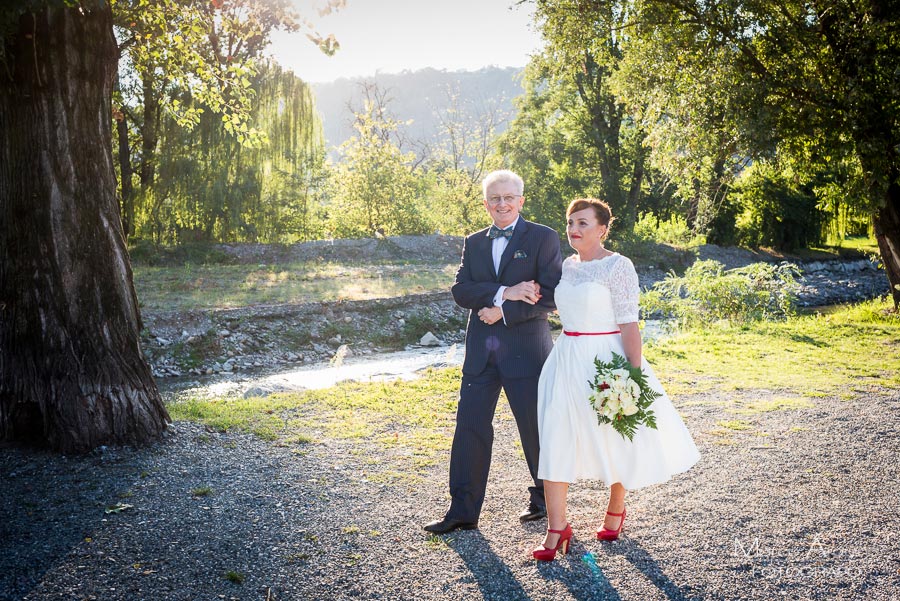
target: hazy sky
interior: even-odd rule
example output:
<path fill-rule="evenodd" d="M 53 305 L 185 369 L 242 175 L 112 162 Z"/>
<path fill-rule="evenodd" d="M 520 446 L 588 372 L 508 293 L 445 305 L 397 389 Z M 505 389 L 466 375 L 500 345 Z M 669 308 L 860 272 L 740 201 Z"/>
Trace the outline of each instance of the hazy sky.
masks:
<path fill-rule="evenodd" d="M 378 72 L 393 73 L 427 67 L 451 70 L 474 70 L 489 65 L 522 67 L 527 63 L 528 55 L 540 48 L 540 38 L 531 24 L 533 5 L 529 3 L 517 6 L 514 0 L 347 0 L 347 7 L 321 18 L 309 5 L 323 4 L 316 0 L 293 0 L 299 11 L 313 22 L 320 34 L 334 33 L 342 47 L 333 57 L 327 57 L 302 34 L 275 34 L 271 50 L 278 62 L 308 82 L 327 82 L 341 77 L 368 76 Z"/>

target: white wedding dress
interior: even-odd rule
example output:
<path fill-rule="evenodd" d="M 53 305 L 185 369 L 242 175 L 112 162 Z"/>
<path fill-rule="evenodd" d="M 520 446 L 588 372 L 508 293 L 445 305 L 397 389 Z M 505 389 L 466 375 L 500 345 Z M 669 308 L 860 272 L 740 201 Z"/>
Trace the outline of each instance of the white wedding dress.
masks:
<path fill-rule="evenodd" d="M 628 491 L 666 481 L 673 475 L 687 470 L 699 460 L 699 453 L 687 429 L 645 359 L 642 366 L 651 386 L 662 394 L 651 406 L 656 419 L 657 430 L 640 426 L 630 442 L 607 424 L 601 426 L 589 401 L 590 385 L 596 372 L 595 357 L 608 362 L 613 352 L 625 356 L 620 334 L 580 336 L 571 336 L 561 333 L 542 370 L 538 388 L 538 414 L 540 441 L 539 478 L 559 482 L 574 482 L 579 479 L 598 479 L 609 485 L 620 482 Z M 639 288 L 637 275 L 630 260 L 616 253 L 603 258 L 582 263 L 575 255 L 564 260 L 561 280 L 555 291 L 555 300 L 564 331 L 583 333 L 619 331 L 618 323 L 638 322 Z"/>

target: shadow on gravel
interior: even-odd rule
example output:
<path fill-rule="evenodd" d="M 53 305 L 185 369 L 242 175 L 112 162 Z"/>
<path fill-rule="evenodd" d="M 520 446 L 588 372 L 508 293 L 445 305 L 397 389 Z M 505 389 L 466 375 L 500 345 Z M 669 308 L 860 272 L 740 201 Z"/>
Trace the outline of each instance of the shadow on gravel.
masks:
<path fill-rule="evenodd" d="M 576 538 L 569 552 L 570 558 L 565 562 L 556 561 L 547 563 L 539 562 L 538 569 L 543 578 L 550 580 L 557 580 L 568 588 L 573 599 L 588 601 L 588 600 L 621 601 L 621 596 L 598 565 L 593 554 L 585 550 L 584 546 Z"/>
<path fill-rule="evenodd" d="M 476 580 L 484 598 L 499 598 L 513 600 L 531 599 L 528 594 L 503 560 L 494 553 L 490 544 L 480 532 L 474 531 L 468 536 L 447 539 L 446 544 L 458 554 Z"/>
<path fill-rule="evenodd" d="M 604 552 L 622 556 L 647 578 L 651 582 L 671 601 L 687 601 L 691 599 L 700 598 L 700 596 L 689 596 L 663 572 L 657 561 L 635 541 L 631 539 L 625 538 L 610 544 L 604 544 Z"/>
<path fill-rule="evenodd" d="M 128 467 L 108 464 L 100 453 L 79 457 L 58 456 L 38 449 L 3 449 L 3 459 L 0 463 L 0 601 L 21 599 L 61 563 L 74 554 L 81 556 L 87 553 L 84 542 L 107 521 L 106 507 L 120 501 L 118 496 L 134 479 L 134 473 Z"/>

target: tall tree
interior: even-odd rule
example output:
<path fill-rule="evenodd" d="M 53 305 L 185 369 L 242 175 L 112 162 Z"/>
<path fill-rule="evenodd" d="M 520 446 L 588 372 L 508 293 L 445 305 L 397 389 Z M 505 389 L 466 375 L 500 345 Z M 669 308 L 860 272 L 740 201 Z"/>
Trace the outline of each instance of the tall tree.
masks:
<path fill-rule="evenodd" d="M 399 123 L 388 111 L 389 93 L 372 84 L 365 84 L 363 106 L 355 111 L 354 124 L 356 135 L 340 145 L 342 160 L 336 167 L 331 179 L 332 197 L 330 224 L 333 235 L 342 237 L 385 236 L 407 234 L 420 234 L 426 232 L 427 222 L 416 206 L 422 181 L 413 173 L 418 164 L 414 152 L 403 152 L 403 139 L 399 131 Z"/>
<path fill-rule="evenodd" d="M 723 90 L 733 90 L 732 83 L 745 75 L 721 57 L 730 49 L 714 49 L 700 46 L 689 49 L 661 43 L 654 36 L 648 39 L 633 35 L 635 29 L 625 24 L 623 28 L 623 58 L 613 78 L 612 87 L 646 135 L 644 139 L 649 166 L 663 176 L 686 205 L 683 210 L 688 224 L 697 234 L 708 234 L 707 227 L 718 214 L 732 180 L 745 164 L 747 157 L 738 153 L 738 149 L 753 144 L 753 140 L 742 139 L 735 135 L 735 116 L 741 112 L 744 99 L 723 94 Z M 751 130 L 744 132 L 751 138 L 760 132 Z M 668 76 L 675 71 L 680 72 L 677 79 Z"/>
<path fill-rule="evenodd" d="M 63 451 L 83 451 L 101 444 L 145 442 L 164 430 L 168 417 L 139 345 L 140 320 L 116 197 L 116 185 L 111 146 L 111 94 L 118 56 L 110 5 L 99 2 L 82 2 L 78 8 L 53 7 L 5 15 L 4 21 L 15 26 L 2 37 L 4 68 L 0 88 L 0 379 L 0 440 L 37 439 Z"/>
<path fill-rule="evenodd" d="M 157 181 L 151 203 L 143 203 L 137 215 L 137 234 L 160 243 L 176 243 L 200 240 L 230 242 L 273 242 L 288 243 L 309 238 L 314 232 L 315 199 L 323 172 L 324 142 L 311 88 L 291 72 L 282 70 L 276 63 L 265 63 L 252 79 L 255 101 L 249 115 L 248 126 L 266 133 L 266 139 L 259 145 L 245 146 L 225 131 L 220 115 L 207 108 L 194 128 L 187 130 L 170 117 L 163 118 L 160 134 Z M 192 100 L 186 92 L 182 100 L 187 106 Z"/>
<path fill-rule="evenodd" d="M 858 163 L 865 195 L 859 201 L 872 216 L 875 233 L 893 292 L 895 307 L 900 307 L 900 63 L 900 2 L 896 0 L 729 0 L 709 3 L 692 0 L 637 0 L 628 36 L 642 51 L 627 51 L 629 60 L 639 61 L 636 70 L 652 70 L 674 90 L 689 90 L 698 85 L 707 91 L 713 105 L 727 111 L 726 129 L 738 141 L 735 152 L 752 158 L 781 154 L 837 172 L 848 160 Z M 695 131 L 705 123 L 691 123 L 679 111 L 666 111 L 654 125 L 658 133 L 672 121 Z M 652 94 L 654 89 L 641 85 L 631 91 L 632 97 Z M 652 65 L 640 62 L 645 56 L 664 56 L 668 58 Z M 703 82 L 713 77 L 727 85 L 709 86 Z M 690 92 L 678 100 L 690 99 Z"/>
<path fill-rule="evenodd" d="M 505 125 L 511 115 L 500 107 L 504 98 L 495 98 L 488 102 L 462 98 L 458 88 L 449 86 L 445 88 L 446 102 L 443 108 L 433 107 L 439 126 L 427 167 L 429 174 L 434 180 L 433 202 L 443 207 L 442 211 L 432 215 L 432 221 L 439 231 L 449 234 L 464 235 L 482 224 L 483 214 L 481 180 L 488 171 L 499 167 L 496 157 L 497 130 Z"/>
<path fill-rule="evenodd" d="M 508 132 L 503 147 L 516 168 L 527 174 L 530 188 L 555 179 L 556 184 L 549 187 L 564 191 L 556 206 L 545 208 L 535 204 L 534 193 L 528 205 L 544 213 L 543 218 L 560 220 L 565 203 L 574 195 L 598 195 L 610 202 L 621 224 L 629 226 L 636 218 L 645 178 L 643 132 L 637 128 L 610 84 L 622 58 L 622 25 L 629 15 L 627 3 L 584 0 L 536 0 L 536 20 L 546 43 L 542 53 L 534 57 L 526 72 L 526 95 L 520 103 L 520 114 Z M 542 202 L 555 195 L 553 190 L 539 190 Z"/>
<path fill-rule="evenodd" d="M 22 0 L 0 8 L 0 134 L 0 383 L 0 441 L 35 438 L 63 451 L 83 451 L 103 444 L 140 443 L 156 437 L 169 419 L 139 345 L 140 316 L 116 198 L 115 173 L 111 150 L 112 90 L 119 53 L 113 31 L 113 11 L 106 0 L 60 0 Z M 239 105 L 229 125 L 237 134 L 248 116 Z"/>
<path fill-rule="evenodd" d="M 121 94 L 123 122 L 133 127 L 139 151 L 134 158 L 126 138 L 119 137 L 120 164 L 128 166 L 135 161 L 140 180 L 140 196 L 136 199 L 153 207 L 162 200 L 154 192 L 159 163 L 157 156 L 166 114 L 175 118 L 179 125 L 189 127 L 199 124 L 204 110 L 212 111 L 223 125 L 227 134 L 234 136 L 245 146 L 258 146 L 265 141 L 265 133 L 250 123 L 251 106 L 255 96 L 252 84 L 259 62 L 273 32 L 277 30 L 302 31 L 327 54 L 333 54 L 339 46 L 333 35 L 323 36 L 316 32 L 311 23 L 299 17 L 289 0 L 116 0 L 116 33 L 121 41 L 120 72 L 130 85 L 124 86 Z M 122 176 L 123 213 L 130 215 L 132 197 L 126 193 L 126 181 Z M 328 0 L 319 12 L 324 14 L 342 6 L 346 0 Z M 184 102 L 184 93 L 189 91 L 191 100 Z"/>

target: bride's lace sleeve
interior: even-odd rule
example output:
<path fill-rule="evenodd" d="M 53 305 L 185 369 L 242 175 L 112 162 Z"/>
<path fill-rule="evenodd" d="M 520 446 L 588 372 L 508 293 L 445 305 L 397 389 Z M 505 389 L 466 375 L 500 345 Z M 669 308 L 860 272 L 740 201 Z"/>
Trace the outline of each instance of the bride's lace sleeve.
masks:
<path fill-rule="evenodd" d="M 631 260 L 623 256 L 616 258 L 609 275 L 609 286 L 611 294 L 613 307 L 617 323 L 627 323 L 639 321 L 639 297 L 640 291 L 638 277 Z"/>

